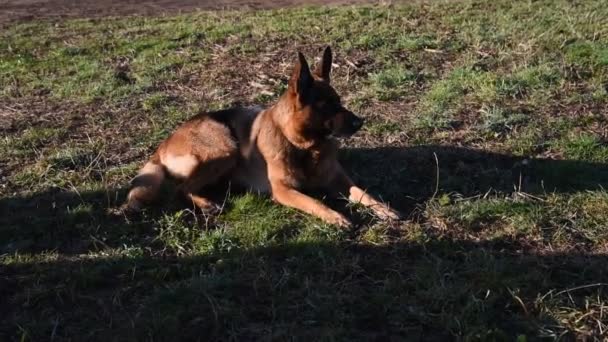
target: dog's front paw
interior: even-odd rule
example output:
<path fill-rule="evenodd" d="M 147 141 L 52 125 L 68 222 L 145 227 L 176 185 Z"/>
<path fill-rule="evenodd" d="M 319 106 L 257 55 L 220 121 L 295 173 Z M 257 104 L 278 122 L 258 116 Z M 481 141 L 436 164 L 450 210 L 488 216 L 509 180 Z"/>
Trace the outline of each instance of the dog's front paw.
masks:
<path fill-rule="evenodd" d="M 385 205 L 382 205 L 382 206 L 376 209 L 375 211 L 378 217 L 383 220 L 389 220 L 396 221 L 401 219 L 402 218 L 401 214 L 397 211 Z"/>
<path fill-rule="evenodd" d="M 218 215 L 222 212 L 223 208 L 223 207 L 218 204 L 214 203 L 210 203 L 206 205 L 198 207 L 198 208 L 203 215 L 208 216 L 214 216 Z"/>
<path fill-rule="evenodd" d="M 342 214 L 335 212 L 332 216 L 327 219 L 328 223 L 339 226 L 339 227 L 344 228 L 348 228 L 352 227 L 352 222 Z"/>

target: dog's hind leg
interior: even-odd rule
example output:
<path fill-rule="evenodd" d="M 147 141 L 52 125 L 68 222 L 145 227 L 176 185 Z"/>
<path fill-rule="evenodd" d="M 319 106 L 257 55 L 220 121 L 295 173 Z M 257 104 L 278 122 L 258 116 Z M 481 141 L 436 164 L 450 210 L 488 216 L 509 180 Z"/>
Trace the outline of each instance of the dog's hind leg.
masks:
<path fill-rule="evenodd" d="M 206 186 L 214 184 L 234 168 L 238 160 L 236 156 L 229 154 L 224 157 L 211 160 L 204 161 L 199 164 L 194 172 L 179 185 L 178 191 L 194 204 L 194 205 L 205 213 L 214 213 L 219 210 L 219 206 L 211 200 L 198 194 L 198 192 Z"/>
<path fill-rule="evenodd" d="M 201 196 L 197 193 L 205 187 L 214 184 L 233 169 L 238 161 L 239 157 L 238 143 L 232 135 L 230 130 L 225 124 L 206 118 L 188 124 L 182 129 L 175 132 L 166 142 L 161 154 L 162 161 L 169 174 L 182 183 L 177 188 L 178 194 L 182 195 L 194 205 L 204 212 L 211 212 L 216 211 L 218 207 L 209 199 Z"/>
<path fill-rule="evenodd" d="M 129 192 L 127 201 L 122 208 L 130 211 L 140 211 L 145 204 L 149 204 L 157 199 L 160 187 L 165 177 L 165 172 L 163 168 L 159 163 L 158 159 L 155 155 L 151 160 L 147 162 L 143 168 L 139 172 L 137 176 L 131 181 L 132 187 Z"/>

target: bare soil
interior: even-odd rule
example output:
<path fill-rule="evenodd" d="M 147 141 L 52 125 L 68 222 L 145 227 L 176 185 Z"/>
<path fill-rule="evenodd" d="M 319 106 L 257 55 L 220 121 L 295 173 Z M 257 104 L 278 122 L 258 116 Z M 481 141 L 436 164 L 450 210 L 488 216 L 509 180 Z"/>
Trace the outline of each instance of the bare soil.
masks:
<path fill-rule="evenodd" d="M 0 0 L 0 25 L 16 21 L 22 21 L 38 19 L 56 19 L 63 18 L 119 16 L 142 15 L 146 16 L 170 14 L 200 10 L 243 9 L 264 9 L 288 7 L 306 5 L 337 5 L 376 2 L 368 0 L 243 0 Z"/>

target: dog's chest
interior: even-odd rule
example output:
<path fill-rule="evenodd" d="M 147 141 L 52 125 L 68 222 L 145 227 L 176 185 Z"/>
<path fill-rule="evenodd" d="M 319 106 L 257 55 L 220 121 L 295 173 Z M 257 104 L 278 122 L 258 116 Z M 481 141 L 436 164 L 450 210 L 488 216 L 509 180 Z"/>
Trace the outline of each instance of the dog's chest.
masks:
<path fill-rule="evenodd" d="M 335 157 L 335 147 L 328 145 L 324 145 L 320 147 L 306 150 L 295 150 L 290 153 L 287 164 L 294 181 L 301 187 L 312 187 L 321 186 L 329 181 L 328 177 L 331 177 L 331 173 L 333 166 L 333 160 Z"/>

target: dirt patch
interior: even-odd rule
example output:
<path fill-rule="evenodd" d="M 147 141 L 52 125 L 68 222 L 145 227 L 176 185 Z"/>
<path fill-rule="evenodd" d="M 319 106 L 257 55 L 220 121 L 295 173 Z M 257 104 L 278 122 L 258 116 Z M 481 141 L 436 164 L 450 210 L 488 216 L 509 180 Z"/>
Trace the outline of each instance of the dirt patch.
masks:
<path fill-rule="evenodd" d="M 363 3 L 374 3 L 379 1 L 361 0 L 229 0 L 148 0 L 142 1 L 132 0 L 7 0 L 0 0 L 0 26 L 16 21 L 24 21 L 44 18 L 49 19 L 84 17 L 94 17 L 136 15 L 144 15 L 144 16 L 169 14 L 199 10 L 244 9 L 261 9 L 278 8 L 305 5 L 337 5 Z"/>

